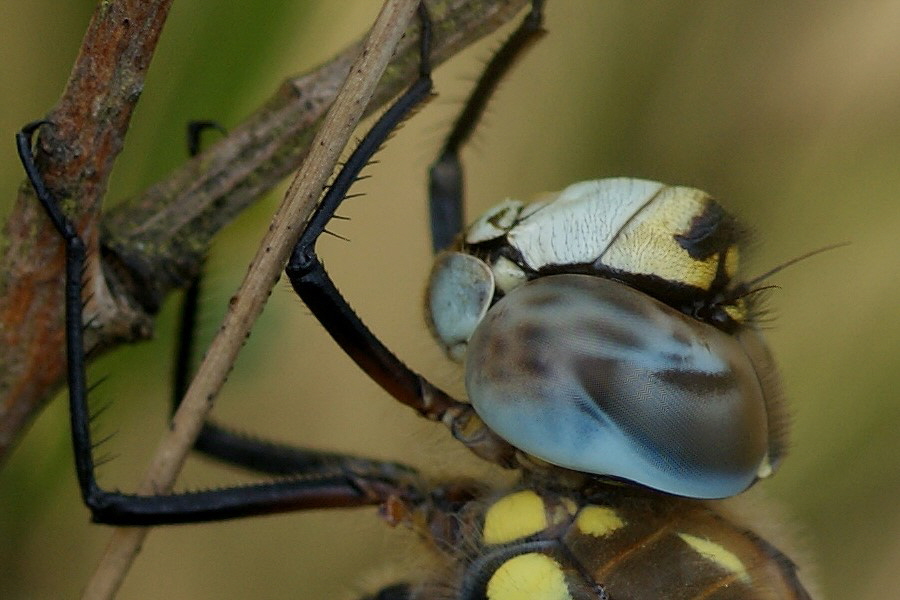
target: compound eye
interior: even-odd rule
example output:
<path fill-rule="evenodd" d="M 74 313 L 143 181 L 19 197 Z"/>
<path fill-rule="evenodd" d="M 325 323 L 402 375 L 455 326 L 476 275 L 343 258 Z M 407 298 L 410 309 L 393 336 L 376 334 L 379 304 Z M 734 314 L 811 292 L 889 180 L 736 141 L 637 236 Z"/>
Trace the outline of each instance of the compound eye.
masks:
<path fill-rule="evenodd" d="M 687 316 L 630 287 L 598 277 L 568 274 L 538 278 L 512 291 L 489 310 L 470 340 L 466 363 L 466 386 L 472 404 L 488 426 L 516 447 L 549 463 L 583 472 L 625 479 L 678 495 L 703 498 L 727 497 L 743 491 L 768 469 L 769 430 L 766 393 L 760 382 L 767 374 L 759 374 L 738 339 Z"/>
<path fill-rule="evenodd" d="M 476 257 L 458 252 L 446 252 L 436 256 L 426 291 L 426 317 L 432 334 L 450 358 L 460 363 L 466 353 L 468 341 L 476 327 L 487 311 L 495 291 L 494 275 L 488 265 Z"/>

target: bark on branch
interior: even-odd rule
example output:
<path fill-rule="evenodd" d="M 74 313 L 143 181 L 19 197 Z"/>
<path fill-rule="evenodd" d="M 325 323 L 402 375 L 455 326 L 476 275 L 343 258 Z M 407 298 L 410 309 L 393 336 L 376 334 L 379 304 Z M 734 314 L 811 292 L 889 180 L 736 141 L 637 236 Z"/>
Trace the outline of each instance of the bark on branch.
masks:
<path fill-rule="evenodd" d="M 96 354 L 121 342 L 150 337 L 153 314 L 165 296 L 195 273 L 212 236 L 246 207 L 297 168 L 359 49 L 359 42 L 311 73 L 287 79 L 273 96 L 225 138 L 141 194 L 101 217 L 99 209 L 112 165 L 123 144 L 124 133 L 143 84 L 143 78 L 171 0 L 123 0 L 98 5 L 62 100 L 48 117 L 55 126 L 43 128 L 37 146 L 39 166 L 58 197 L 76 199 L 68 204 L 91 248 L 103 247 L 89 266 L 91 328 L 85 339 Z M 0 355 L 0 463 L 48 397 L 64 383 L 63 328 L 61 318 L 62 251 L 28 187 L 23 184 L 5 231 L 5 254 L 0 259 L 0 342 L 6 351 Z M 434 63 L 440 63 L 510 19 L 526 4 L 526 0 L 436 0 L 428 2 L 435 24 Z M 379 86 L 367 111 L 377 110 L 413 79 L 416 66 L 416 37 L 406 35 Z"/>

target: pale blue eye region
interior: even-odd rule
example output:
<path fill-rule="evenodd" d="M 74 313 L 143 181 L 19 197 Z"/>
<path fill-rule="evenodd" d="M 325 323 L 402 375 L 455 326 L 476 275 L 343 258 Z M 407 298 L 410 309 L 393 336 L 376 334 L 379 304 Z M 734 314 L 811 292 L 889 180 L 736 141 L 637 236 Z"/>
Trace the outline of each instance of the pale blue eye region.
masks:
<path fill-rule="evenodd" d="M 492 429 L 522 450 L 548 462 L 576 470 L 631 480 L 663 491 L 694 497 L 725 497 L 741 492 L 752 483 L 768 449 L 766 403 L 753 366 L 734 337 L 690 318 L 623 284 L 585 275 L 557 275 L 537 279 L 514 290 L 490 310 L 470 341 L 467 360 L 467 389 L 475 409 Z"/>

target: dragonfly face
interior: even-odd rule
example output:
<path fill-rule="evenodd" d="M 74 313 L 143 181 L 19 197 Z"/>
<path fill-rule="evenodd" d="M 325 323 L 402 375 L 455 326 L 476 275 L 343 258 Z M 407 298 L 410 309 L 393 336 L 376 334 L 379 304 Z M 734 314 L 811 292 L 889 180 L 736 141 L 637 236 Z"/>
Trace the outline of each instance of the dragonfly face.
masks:
<path fill-rule="evenodd" d="M 772 358 L 753 322 L 743 286 L 736 283 L 739 229 L 734 220 L 702 191 L 622 178 L 583 182 L 531 205 L 508 201 L 482 215 L 461 237 L 457 249 L 438 256 L 426 295 L 432 332 L 450 357 L 465 358 L 467 396 L 488 426 L 521 450 L 553 464 L 583 472 L 633 481 L 661 491 L 690 497 L 711 498 L 732 496 L 773 471 L 783 453 L 786 435 L 780 386 Z"/>

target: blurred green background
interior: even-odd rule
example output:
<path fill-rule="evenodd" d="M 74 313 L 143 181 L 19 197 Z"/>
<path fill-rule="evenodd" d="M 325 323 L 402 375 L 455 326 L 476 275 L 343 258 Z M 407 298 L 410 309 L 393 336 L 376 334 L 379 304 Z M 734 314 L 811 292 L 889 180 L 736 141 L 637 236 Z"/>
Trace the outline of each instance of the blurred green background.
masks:
<path fill-rule="evenodd" d="M 589 177 L 628 175 L 706 188 L 756 231 L 747 273 L 757 274 L 812 249 L 844 240 L 853 244 L 803 262 L 775 277 L 769 338 L 782 369 L 794 416 L 793 450 L 778 475 L 750 492 L 752 511 L 779 520 L 826 597 L 885 598 L 900 590 L 900 406 L 900 309 L 900 201 L 900 5 L 897 1 L 808 3 L 549 1 L 546 36 L 501 88 L 468 154 L 471 216 L 508 195 L 525 198 Z M 363 33 L 377 11 L 377 2 L 267 2 L 261 12 L 238 0 L 176 2 L 111 185 L 110 202 L 137 192 L 183 160 L 183 126 L 191 118 L 213 118 L 232 126 L 272 92 L 282 78 L 320 63 Z M 152 532 L 121 594 L 121 598 L 344 598 L 391 577 L 384 564 L 411 565 L 415 540 L 380 523 L 372 510 L 275 516 L 222 524 L 165 528 Z M 283 440 L 406 460 L 439 473 L 454 473 L 462 459 L 443 434 L 395 405 L 338 352 L 283 282 L 277 287 L 216 408 L 216 417 Z M 335 226 L 351 243 L 326 238 L 321 253 L 346 295 L 377 333 L 414 367 L 453 388 L 459 377 L 434 350 L 421 321 L 420 290 L 429 266 L 424 173 L 463 94 L 498 41 L 494 37 L 436 72 L 439 97 L 395 135 L 357 190 L 367 193 L 341 211 L 353 219 Z M 0 473 L 0 598 L 74 598 L 97 562 L 110 531 L 91 524 L 77 497 L 62 402 L 56 401 L 40 418 Z M 0 129 L 8 143 L 0 145 L 0 203 L 10 202 L 22 177 L 13 149 L 13 133 L 23 122 L 43 115 L 58 98 L 92 7 L 91 3 L 41 0 L 0 6 Z M 174 305 L 167 304 L 154 342 L 118 351 L 92 367 L 92 377 L 111 375 L 95 397 L 116 400 L 101 422 L 101 431 L 118 433 L 105 449 L 118 457 L 101 471 L 105 485 L 133 488 L 165 424 Z M 204 322 L 210 331 L 241 276 L 280 194 L 275 192 L 230 227 L 212 252 Z M 212 467 L 198 458 L 181 477 L 182 486 L 194 488 L 239 481 L 242 475 Z"/>

